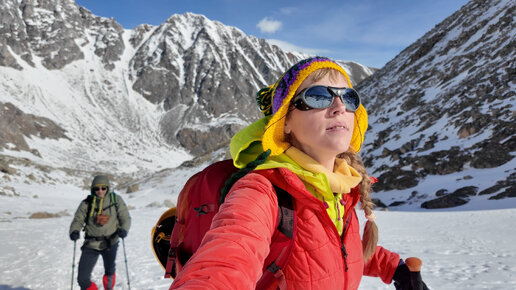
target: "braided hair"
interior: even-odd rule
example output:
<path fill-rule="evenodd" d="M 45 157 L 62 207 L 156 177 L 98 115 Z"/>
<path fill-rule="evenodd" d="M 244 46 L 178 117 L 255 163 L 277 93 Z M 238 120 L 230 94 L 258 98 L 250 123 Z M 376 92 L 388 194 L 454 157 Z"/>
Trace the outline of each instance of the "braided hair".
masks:
<path fill-rule="evenodd" d="M 338 157 L 343 159 L 352 167 L 359 172 L 362 177 L 362 180 L 359 187 L 360 191 L 360 197 L 361 207 L 364 211 L 366 216 L 370 216 L 375 205 L 372 201 L 370 195 L 371 187 L 371 179 L 367 172 L 359 155 L 351 151 L 344 152 L 346 153 L 341 153 Z M 362 244 L 364 260 L 365 261 L 369 260 L 375 252 L 378 240 L 378 228 L 374 220 L 370 220 L 368 219 L 365 226 L 362 239 Z"/>

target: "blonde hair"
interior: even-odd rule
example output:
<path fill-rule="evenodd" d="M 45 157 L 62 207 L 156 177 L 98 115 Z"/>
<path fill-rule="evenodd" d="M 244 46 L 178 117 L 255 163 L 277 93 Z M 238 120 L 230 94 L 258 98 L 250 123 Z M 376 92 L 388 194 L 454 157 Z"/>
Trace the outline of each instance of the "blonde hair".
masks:
<path fill-rule="evenodd" d="M 346 153 L 342 153 L 337 157 L 344 159 L 347 163 L 361 174 L 362 180 L 359 186 L 361 207 L 364 211 L 366 216 L 372 215 L 372 210 L 375 206 L 370 197 L 371 184 L 371 180 L 359 155 L 351 151 L 344 152 Z M 363 231 L 362 244 L 364 260 L 367 262 L 375 252 L 378 240 L 378 227 L 374 221 L 368 220 Z"/>
<path fill-rule="evenodd" d="M 350 147 L 348 151 L 340 154 L 337 157 L 344 159 L 347 163 L 361 174 L 362 180 L 359 186 L 361 207 L 364 211 L 366 216 L 372 215 L 372 210 L 375 205 L 372 201 L 370 196 L 371 184 L 371 179 L 367 172 L 360 156 Z M 368 261 L 375 252 L 378 240 L 378 227 L 374 221 L 368 220 L 363 231 L 362 244 L 364 261 Z M 315 71 L 308 76 L 304 81 L 308 80 L 314 82 L 318 81 L 327 75 L 332 80 L 337 80 L 340 76 L 345 77 L 337 70 L 329 68 L 324 68 Z M 366 130 L 368 128 L 363 128 L 357 127 L 362 130 Z"/>

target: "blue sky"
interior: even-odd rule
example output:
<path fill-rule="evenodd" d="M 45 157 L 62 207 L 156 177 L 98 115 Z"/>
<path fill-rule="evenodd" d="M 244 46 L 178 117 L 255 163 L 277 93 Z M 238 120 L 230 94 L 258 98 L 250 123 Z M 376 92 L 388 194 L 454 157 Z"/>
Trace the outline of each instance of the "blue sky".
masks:
<path fill-rule="evenodd" d="M 91 10 L 93 14 L 105 17 L 112 17 L 125 28 L 131 29 L 140 24 L 159 25 L 172 15 L 190 12 L 204 15 L 209 19 L 219 21 L 226 25 L 235 26 L 247 34 L 271 40 L 283 47 L 294 47 L 300 51 L 326 56 L 338 60 L 354 61 L 369 66 L 380 68 L 405 48 L 469 1 L 465 0 L 301 0 L 296 1 L 276 0 L 143 0 L 75 0 L 79 5 Z"/>

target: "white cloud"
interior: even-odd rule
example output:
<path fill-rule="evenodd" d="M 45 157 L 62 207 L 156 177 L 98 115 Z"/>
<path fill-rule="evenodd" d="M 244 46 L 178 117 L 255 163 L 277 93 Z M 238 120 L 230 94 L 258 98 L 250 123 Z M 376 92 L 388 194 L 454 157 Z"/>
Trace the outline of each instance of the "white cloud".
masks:
<path fill-rule="evenodd" d="M 257 25 L 257 26 L 263 34 L 264 33 L 274 33 L 280 29 L 282 25 L 282 22 L 278 21 L 268 17 L 264 17 Z"/>

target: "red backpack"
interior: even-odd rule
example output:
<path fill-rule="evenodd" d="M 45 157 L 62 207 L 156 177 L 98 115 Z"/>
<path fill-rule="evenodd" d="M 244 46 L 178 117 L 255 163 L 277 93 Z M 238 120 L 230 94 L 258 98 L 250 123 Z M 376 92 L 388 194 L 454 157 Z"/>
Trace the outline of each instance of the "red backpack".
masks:
<path fill-rule="evenodd" d="M 165 269 L 165 278 L 175 277 L 198 248 L 205 234 L 210 228 L 213 219 L 225 197 L 221 192 L 225 184 L 238 169 L 234 167 L 233 160 L 224 160 L 213 164 L 192 176 L 186 183 L 179 195 L 176 207 L 170 209 L 163 213 L 151 233 L 153 250 L 159 262 Z M 297 230 L 297 222 L 292 197 L 284 189 L 274 186 L 278 198 L 279 210 L 278 225 L 272 239 L 269 254 L 265 260 L 263 268 L 263 274 L 255 289 L 264 289 L 273 285 L 276 280 L 279 289 L 286 289 L 286 284 L 282 270 L 289 259 Z"/>

